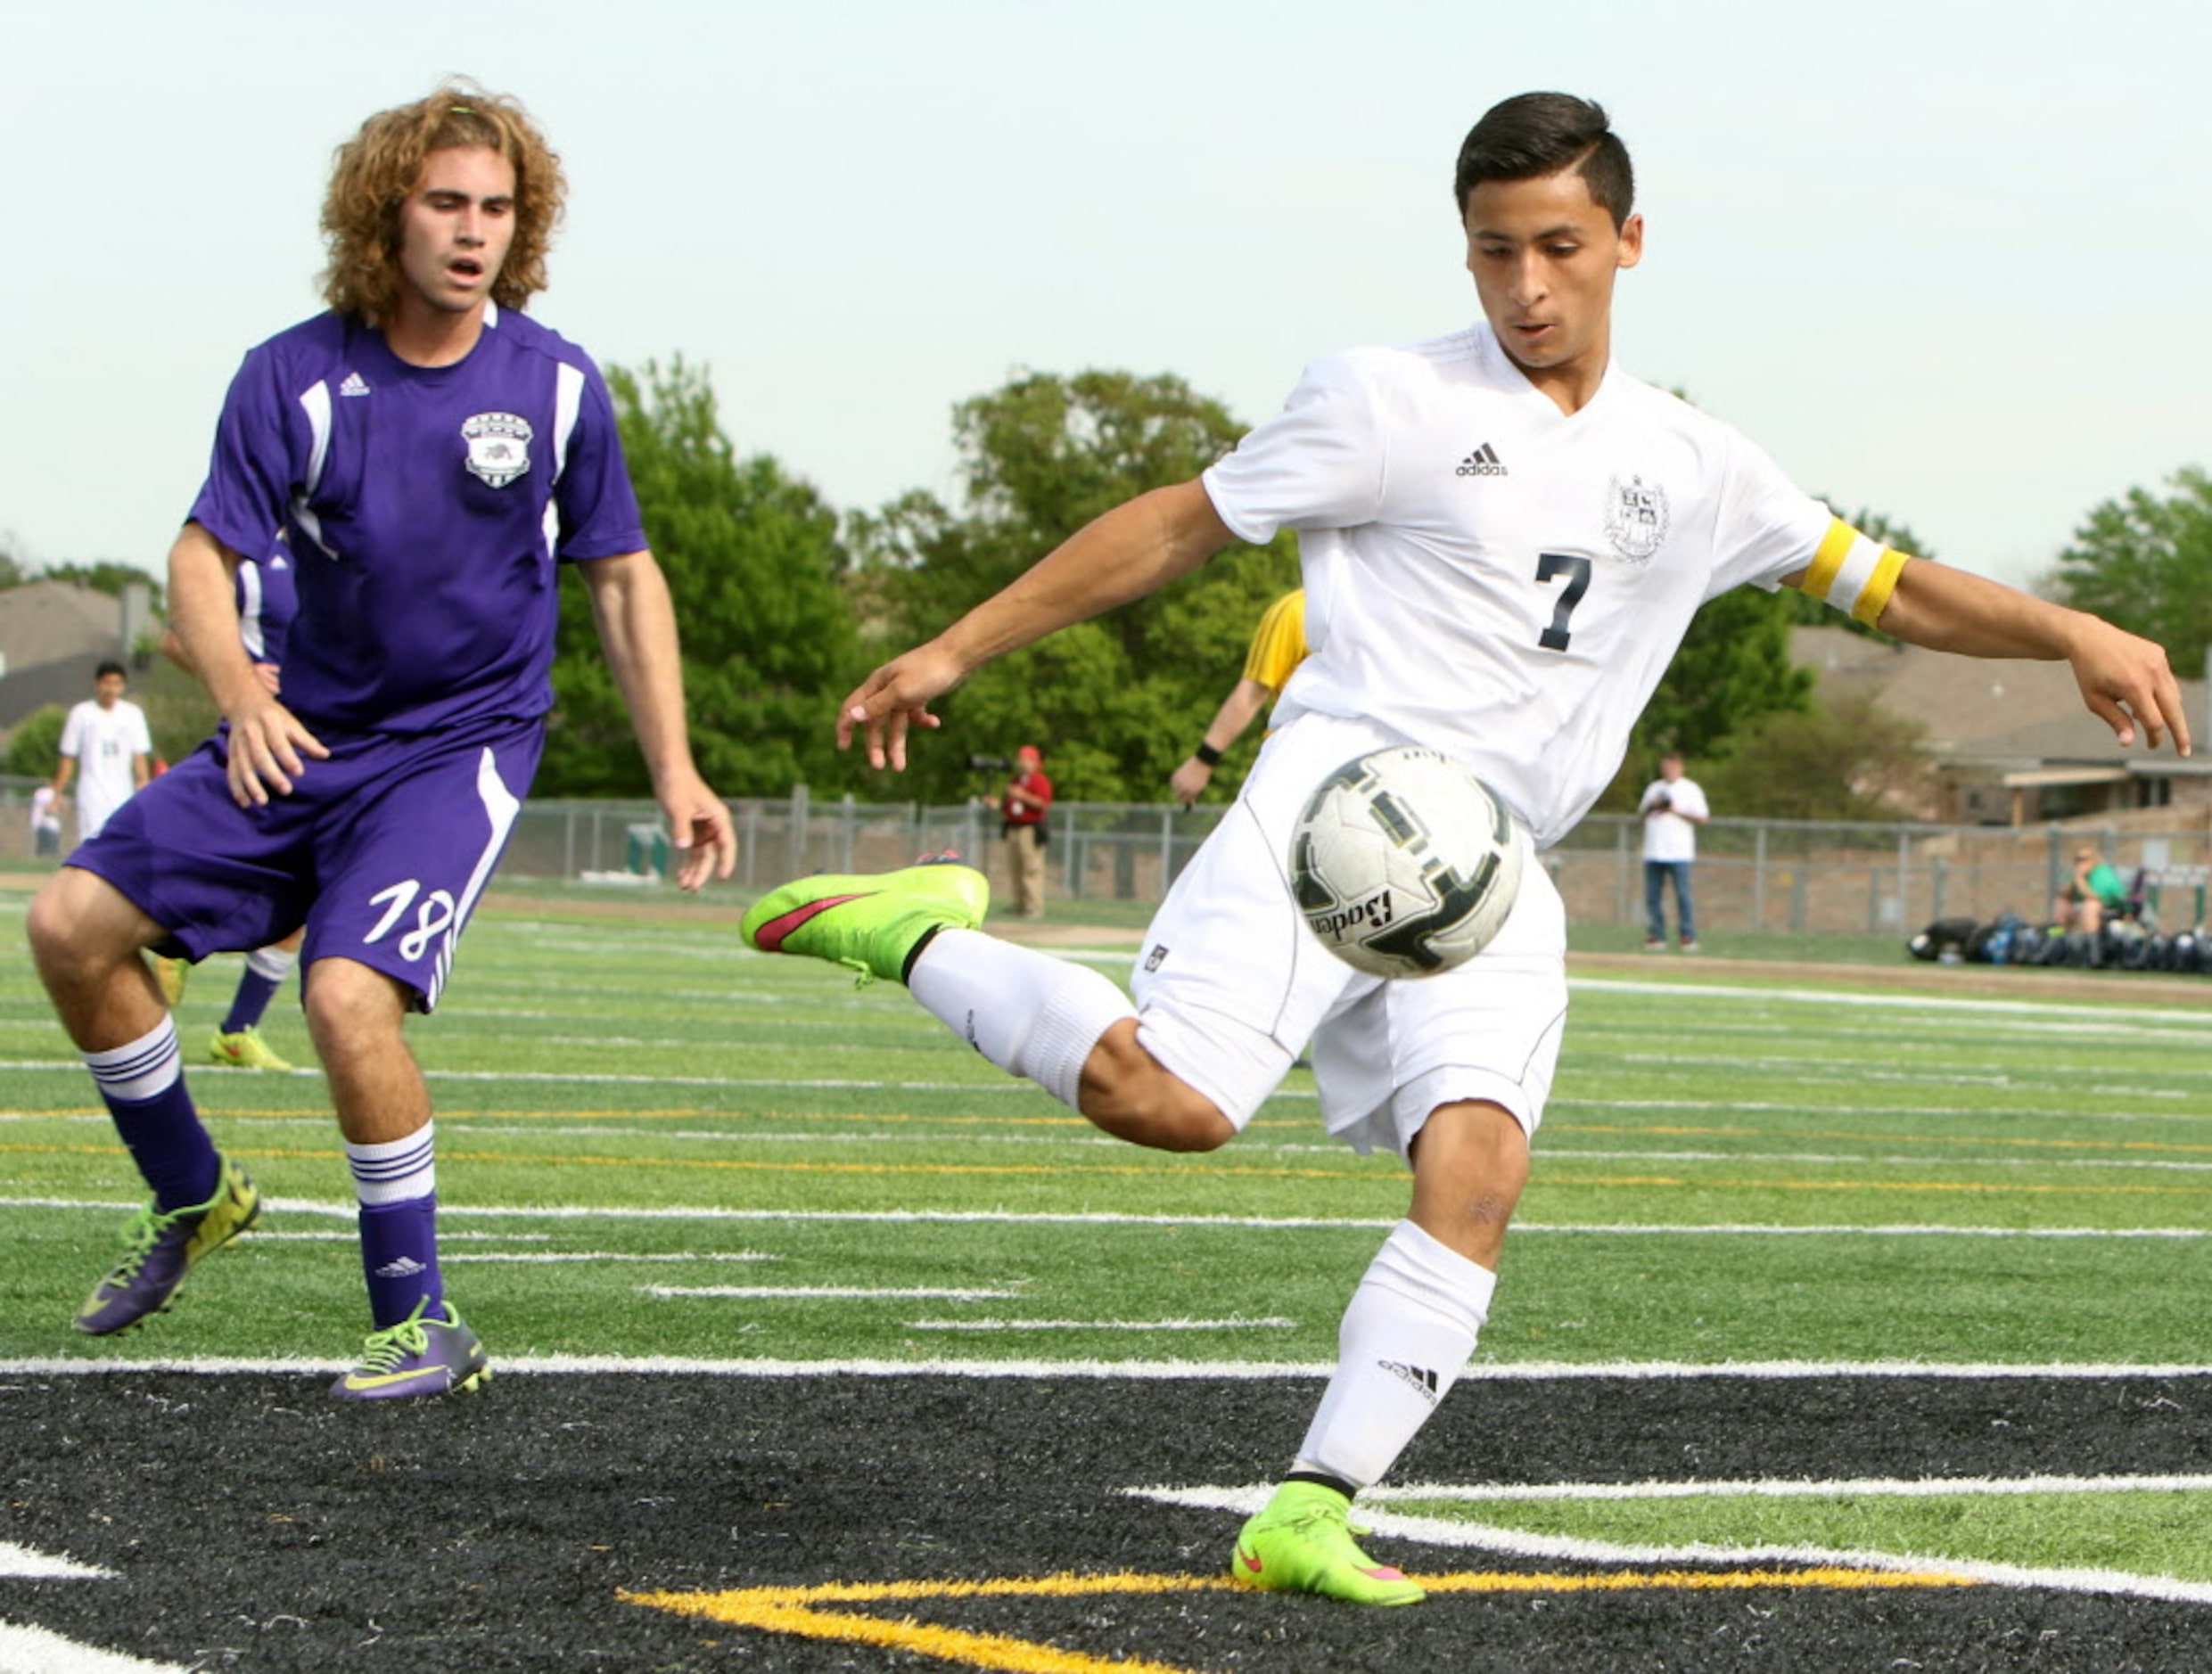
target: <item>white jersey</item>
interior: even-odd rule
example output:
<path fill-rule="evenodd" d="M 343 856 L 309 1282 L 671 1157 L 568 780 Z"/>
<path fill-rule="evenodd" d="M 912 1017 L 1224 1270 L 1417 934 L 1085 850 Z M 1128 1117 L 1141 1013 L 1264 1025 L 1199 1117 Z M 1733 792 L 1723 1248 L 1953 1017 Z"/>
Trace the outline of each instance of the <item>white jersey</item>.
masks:
<path fill-rule="evenodd" d="M 1812 562 L 1835 521 L 1829 508 L 1796 488 L 1768 456 L 1730 427 L 1613 366 L 1592 400 L 1571 416 L 1534 386 L 1482 325 L 1408 349 L 1356 350 L 1314 363 L 1279 414 L 1256 429 L 1202 479 L 1219 515 L 1241 539 L 1262 544 L 1285 526 L 1300 531 L 1310 654 L 1287 685 L 1273 718 L 1279 726 L 1307 711 L 1372 719 L 1469 763 L 1546 846 L 1568 832 L 1616 775 L 1639 717 L 1701 603 L 1743 582 L 1771 588 Z"/>
<path fill-rule="evenodd" d="M 1649 784 L 1639 801 L 1639 813 L 1644 816 L 1643 859 L 1672 863 L 1695 861 L 1697 821 L 1709 817 L 1709 808 L 1702 788 L 1685 775 L 1671 781 L 1662 778 Z M 1654 813 L 1663 799 L 1665 806 Z"/>
<path fill-rule="evenodd" d="M 152 745 L 144 711 L 129 700 L 119 700 L 112 709 L 104 709 L 94 699 L 76 703 L 67 717 L 59 748 L 60 755 L 75 759 L 78 764 L 72 789 L 76 800 L 79 841 L 92 839 L 136 789 L 133 757 L 151 755 Z"/>

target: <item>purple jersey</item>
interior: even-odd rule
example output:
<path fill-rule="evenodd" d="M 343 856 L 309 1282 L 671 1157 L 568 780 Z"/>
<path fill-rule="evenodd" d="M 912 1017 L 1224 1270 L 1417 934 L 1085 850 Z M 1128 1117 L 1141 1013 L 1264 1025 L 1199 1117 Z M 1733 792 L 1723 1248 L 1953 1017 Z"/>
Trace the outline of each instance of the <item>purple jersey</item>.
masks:
<path fill-rule="evenodd" d="M 555 560 L 587 561 L 644 550 L 646 544 L 604 382 L 587 355 L 525 316 L 488 306 L 483 333 L 467 357 L 450 366 L 422 368 L 399 359 L 373 328 L 326 312 L 251 349 L 226 397 L 209 476 L 189 515 L 238 554 L 267 554 L 280 531 L 288 536 L 300 607 L 283 658 L 284 703 L 310 726 L 413 734 L 493 718 L 533 718 L 547 710 L 557 595 Z"/>
<path fill-rule="evenodd" d="M 240 618 L 242 640 L 251 661 L 283 666 L 290 628 L 298 608 L 294 570 L 287 540 L 280 537 L 265 560 L 243 558 L 238 565 L 234 591 Z"/>

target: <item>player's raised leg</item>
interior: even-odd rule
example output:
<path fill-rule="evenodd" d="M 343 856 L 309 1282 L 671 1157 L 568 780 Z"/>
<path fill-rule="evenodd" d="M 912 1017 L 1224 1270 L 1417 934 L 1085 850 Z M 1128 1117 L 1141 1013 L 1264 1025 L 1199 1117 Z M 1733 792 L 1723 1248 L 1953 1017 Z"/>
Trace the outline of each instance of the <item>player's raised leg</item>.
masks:
<path fill-rule="evenodd" d="M 434 1130 L 427 1087 L 401 1030 L 413 996 L 406 986 L 383 972 L 348 958 L 320 958 L 308 970 L 305 996 L 309 1030 L 329 1081 L 358 1196 L 361 1251 L 374 1325 L 359 1363 L 331 1386 L 341 1399 L 391 1399 L 473 1390 L 489 1378 L 488 1358 L 474 1333 L 445 1299 L 437 1253 Z"/>
<path fill-rule="evenodd" d="M 49 880 L 31 903 L 27 929 L 37 970 L 67 1032 L 80 1052 L 152 1197 L 126 1227 L 123 1258 L 98 1283 L 78 1312 L 77 1328 L 91 1335 L 120 1331 L 167 1305 L 193 1263 L 251 1226 L 259 1214 L 259 1194 L 243 1171 L 222 1159 L 199 1118 L 185 1082 L 174 1022 L 144 958 L 144 949 L 162 940 L 166 932 L 106 880 L 88 871 L 67 866 Z"/>
<path fill-rule="evenodd" d="M 958 864 L 933 863 L 884 874 L 813 876 L 785 885 L 755 903 L 740 927 L 748 944 L 761 951 L 801 954 L 843 964 L 872 978 L 901 981 L 925 1008 L 999 1067 L 1029 1079 L 1114 1136 L 1161 1150 L 1209 1150 L 1227 1142 L 1237 1131 L 1214 1104 L 1165 1068 L 1140 1044 L 1137 1009 L 1115 984 L 1093 969 L 980 932 L 990 896 L 984 874 Z"/>

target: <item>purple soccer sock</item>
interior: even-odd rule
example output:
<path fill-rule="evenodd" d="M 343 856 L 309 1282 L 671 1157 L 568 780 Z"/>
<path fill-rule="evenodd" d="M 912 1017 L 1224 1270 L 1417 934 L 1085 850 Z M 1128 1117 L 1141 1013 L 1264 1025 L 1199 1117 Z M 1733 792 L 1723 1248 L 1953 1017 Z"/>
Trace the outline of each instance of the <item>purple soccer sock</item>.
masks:
<path fill-rule="evenodd" d="M 199 1118 L 182 1076 L 181 1059 L 173 1019 L 165 1013 L 156 1029 L 125 1046 L 83 1054 L 119 1132 L 143 1177 L 152 1189 L 157 1210 L 165 1213 L 204 1204 L 214 1196 L 220 1178 L 220 1161 L 211 1139 Z"/>
<path fill-rule="evenodd" d="M 430 1313 L 439 1312 L 444 1299 L 437 1256 L 434 1149 L 434 1123 L 428 1124 L 401 1140 L 366 1145 L 347 1144 L 346 1150 L 360 1204 L 358 1220 L 364 1268 L 375 1327 L 382 1331 L 406 1320 L 426 1298 Z"/>
<path fill-rule="evenodd" d="M 406 1320 L 426 1298 L 426 1314 L 438 1315 L 443 1304 L 442 1282 L 437 1258 L 435 1227 L 435 1194 L 379 1205 L 362 1205 L 358 1213 L 363 1262 L 374 1326 L 381 1331 Z"/>
<path fill-rule="evenodd" d="M 281 977 L 273 980 L 249 967 L 243 974 L 229 1010 L 221 1026 L 221 1033 L 233 1034 L 258 1026 L 282 981 Z"/>

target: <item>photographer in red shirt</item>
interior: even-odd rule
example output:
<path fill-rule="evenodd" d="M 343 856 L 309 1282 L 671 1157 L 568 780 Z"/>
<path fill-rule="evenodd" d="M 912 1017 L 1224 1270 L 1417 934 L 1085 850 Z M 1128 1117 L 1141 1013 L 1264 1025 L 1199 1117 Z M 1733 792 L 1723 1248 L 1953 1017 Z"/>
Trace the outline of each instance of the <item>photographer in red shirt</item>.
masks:
<path fill-rule="evenodd" d="M 1035 746 L 1024 745 L 1016 752 L 1015 775 L 1007 786 L 1000 800 L 1016 910 L 1024 917 L 1040 917 L 1044 911 L 1044 851 L 1048 835 L 1045 823 L 1054 795 L 1052 782 L 1043 772 L 1041 753 Z"/>

